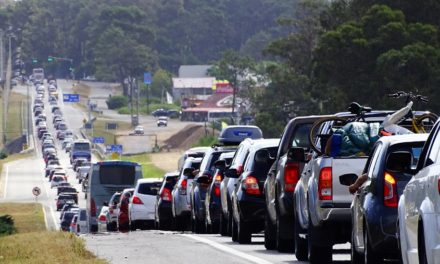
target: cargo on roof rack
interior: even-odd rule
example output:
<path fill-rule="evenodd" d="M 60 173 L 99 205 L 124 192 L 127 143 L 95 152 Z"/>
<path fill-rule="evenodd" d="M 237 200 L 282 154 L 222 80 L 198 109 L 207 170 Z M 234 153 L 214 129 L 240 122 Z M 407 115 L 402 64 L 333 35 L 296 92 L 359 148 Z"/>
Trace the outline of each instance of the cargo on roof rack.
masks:
<path fill-rule="evenodd" d="M 247 138 L 256 139 L 260 139 L 264 137 L 260 128 L 256 126 L 245 126 L 235 125 L 233 126 L 229 126 L 225 128 L 221 131 L 219 136 L 218 139 L 219 143 L 223 144 L 224 145 L 237 145 L 242 141 Z"/>

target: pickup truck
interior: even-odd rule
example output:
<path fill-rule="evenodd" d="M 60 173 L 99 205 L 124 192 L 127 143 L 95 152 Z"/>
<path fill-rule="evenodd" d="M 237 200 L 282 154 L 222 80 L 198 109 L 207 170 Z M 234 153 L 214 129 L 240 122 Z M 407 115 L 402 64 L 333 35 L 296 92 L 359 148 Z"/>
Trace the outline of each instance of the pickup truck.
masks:
<path fill-rule="evenodd" d="M 349 242 L 351 237 L 351 215 L 350 206 L 354 197 L 349 193 L 348 188 L 340 183 L 340 176 L 348 174 L 360 175 L 363 170 L 367 160 L 368 156 L 338 156 L 332 157 L 325 154 L 321 154 L 314 151 L 311 159 L 306 165 L 303 170 L 299 181 L 294 192 L 295 224 L 295 254 L 298 260 L 305 260 L 309 259 L 310 263 L 331 263 L 332 259 L 332 248 L 334 244 Z M 323 150 L 325 147 L 324 135 L 330 135 L 333 128 L 333 122 L 330 121 L 322 124 L 318 131 L 319 138 L 315 141 L 316 145 Z M 393 113 L 389 111 L 372 111 L 364 115 L 365 121 L 369 123 L 376 122 L 381 123 L 386 116 Z M 348 118 L 354 116 L 349 113 L 341 113 L 334 115 L 338 117 Z"/>

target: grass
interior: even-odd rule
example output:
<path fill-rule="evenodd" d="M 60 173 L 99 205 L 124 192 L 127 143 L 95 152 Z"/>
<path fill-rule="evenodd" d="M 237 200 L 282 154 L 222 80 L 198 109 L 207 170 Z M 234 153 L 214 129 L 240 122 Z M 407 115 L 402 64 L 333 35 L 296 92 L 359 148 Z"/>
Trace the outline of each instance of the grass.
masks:
<path fill-rule="evenodd" d="M 21 263 L 25 264 L 42 263 L 48 264 L 67 263 L 91 263 L 89 264 L 107 263 L 103 260 L 97 259 L 93 254 L 85 249 L 84 241 L 80 239 L 71 233 L 55 231 L 45 231 L 44 217 L 41 204 L 29 203 L 30 204 L 12 203 L 0 204 L 0 212 L 11 215 L 14 219 L 15 226 L 18 233 L 0 238 L 0 263 Z"/>
<path fill-rule="evenodd" d="M 128 161 L 135 162 L 139 163 L 142 167 L 142 173 L 144 178 L 162 178 L 165 173 L 165 171 L 157 167 L 153 164 L 152 163 L 149 154 L 137 154 L 139 155 L 123 156 L 122 155 L 122 160 Z"/>
<path fill-rule="evenodd" d="M 218 138 L 215 136 L 214 136 L 208 135 L 210 136 L 205 136 L 200 138 L 197 143 L 196 143 L 191 147 L 198 147 L 207 146 L 209 147 L 213 145 L 218 143 Z"/>
<path fill-rule="evenodd" d="M 8 142 L 21 136 L 22 134 L 22 115 L 21 111 L 22 111 L 21 107 L 22 101 L 26 100 L 26 96 L 16 93 L 11 93 L 9 99 L 7 118 L 6 127 L 6 138 L 7 142 Z"/>
<path fill-rule="evenodd" d="M 0 101 L 0 149 L 3 148 L 3 139 L 1 137 L 3 134 L 3 92 L 1 92 Z"/>
<path fill-rule="evenodd" d="M 123 131 L 131 130 L 131 124 L 127 122 L 117 121 L 106 121 L 98 119 L 94 122 L 93 135 L 95 137 L 104 137 L 106 145 L 107 144 L 115 144 L 117 134 Z M 117 130 L 106 130 L 106 124 L 109 123 L 115 123 L 119 126 Z M 92 136 L 91 130 L 87 130 L 87 134 L 88 136 Z"/>

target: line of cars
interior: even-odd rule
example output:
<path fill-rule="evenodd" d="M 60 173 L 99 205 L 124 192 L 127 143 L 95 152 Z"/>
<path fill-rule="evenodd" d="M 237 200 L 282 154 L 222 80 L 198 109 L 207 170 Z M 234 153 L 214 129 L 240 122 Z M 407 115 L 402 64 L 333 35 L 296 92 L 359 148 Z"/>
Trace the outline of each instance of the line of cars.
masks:
<path fill-rule="evenodd" d="M 325 151 L 326 141 L 319 139 L 314 143 L 320 147 L 320 151 L 311 148 L 310 135 L 313 124 L 324 116 L 296 117 L 288 123 L 280 139 L 261 139 L 262 135 L 253 139 L 244 139 L 231 146 L 230 144 L 188 150 L 179 162 L 179 171 L 172 174 L 176 181 L 164 180 L 156 195 L 156 206 L 154 220 L 157 228 L 164 229 L 190 230 L 196 233 L 219 233 L 225 236 L 230 235 L 237 243 L 251 243 L 253 233 L 264 231 L 266 248 L 295 253 L 297 260 L 307 260 L 313 263 L 330 263 L 332 259 L 332 248 L 334 244 L 351 242 L 352 263 L 381 263 L 388 259 L 402 259 L 404 263 L 436 263 L 440 257 L 440 192 L 439 169 L 440 124 L 436 123 L 429 136 L 425 134 L 402 135 L 381 137 L 371 148 L 371 155 L 351 156 L 333 156 Z M 365 115 L 364 123 L 373 124 L 383 121 L 393 111 L 374 111 Z M 360 174 L 365 180 L 351 196 L 349 186 L 355 184 Z M 319 129 L 321 135 L 331 132 L 333 124 L 325 122 Z M 130 194 L 127 203 L 137 203 L 136 195 Z M 128 229 L 135 229 L 130 226 L 130 212 L 128 208 Z M 251 136 L 241 131 L 245 138 Z M 341 113 L 343 117 L 351 113 Z M 159 209 L 165 204 L 167 209 Z"/>

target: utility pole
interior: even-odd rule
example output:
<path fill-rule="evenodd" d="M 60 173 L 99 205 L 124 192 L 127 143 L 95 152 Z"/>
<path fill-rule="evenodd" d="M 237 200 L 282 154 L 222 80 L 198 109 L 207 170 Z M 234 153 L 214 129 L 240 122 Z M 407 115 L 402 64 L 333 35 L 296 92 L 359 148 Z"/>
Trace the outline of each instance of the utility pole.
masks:
<path fill-rule="evenodd" d="M 3 30 L 0 29 L 0 80 L 3 81 L 4 81 L 4 52 L 3 38 L 4 34 Z"/>

